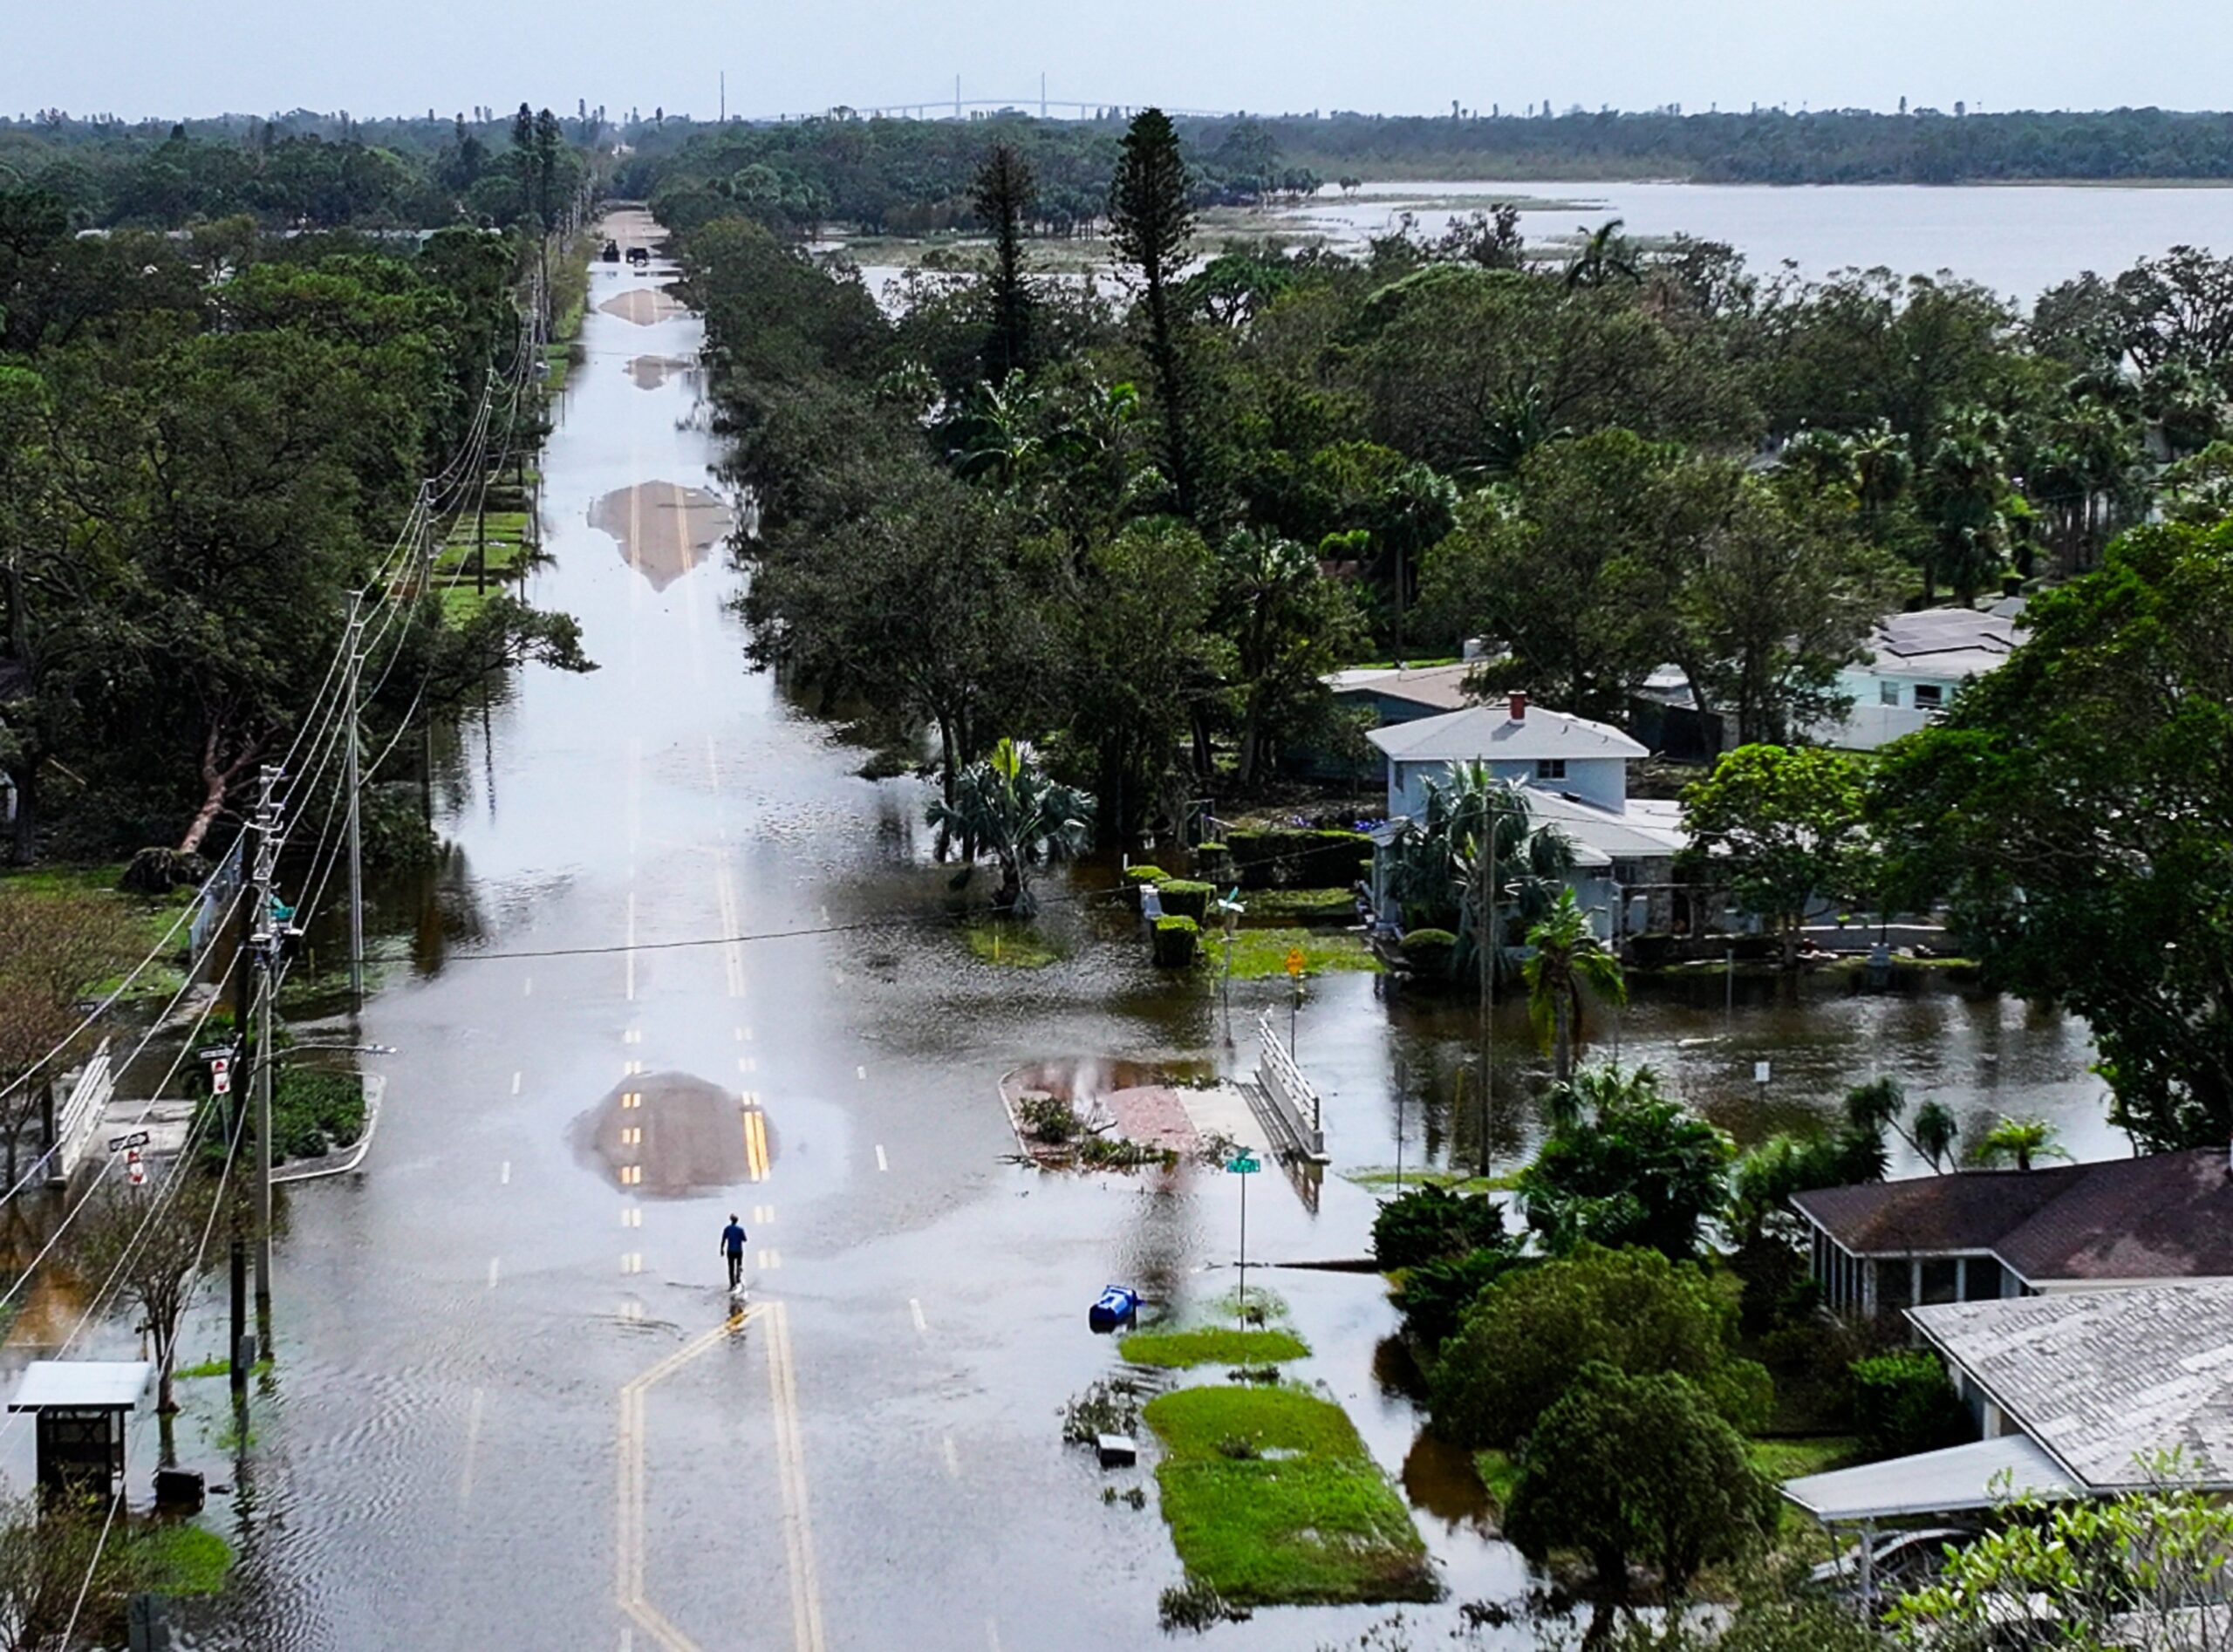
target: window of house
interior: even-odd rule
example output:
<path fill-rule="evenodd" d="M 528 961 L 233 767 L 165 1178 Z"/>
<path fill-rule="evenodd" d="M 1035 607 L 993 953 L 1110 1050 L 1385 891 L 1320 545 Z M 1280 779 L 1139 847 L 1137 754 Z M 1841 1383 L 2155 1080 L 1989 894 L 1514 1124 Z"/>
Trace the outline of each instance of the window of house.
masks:
<path fill-rule="evenodd" d="M 1540 780 L 1564 780 L 1567 776 L 1567 768 L 1565 760 L 1539 760 L 1536 764 L 1536 777 Z"/>
<path fill-rule="evenodd" d="M 1932 684 L 1917 684 L 1915 689 L 1915 703 L 1918 709 L 1938 709 L 1943 705 L 1943 690 L 1940 686 Z"/>
<path fill-rule="evenodd" d="M 1880 704 L 1889 707 L 1898 707 L 1901 703 L 1901 686 L 1895 681 L 1883 681 L 1879 683 Z"/>
<path fill-rule="evenodd" d="M 1922 1301 L 1927 1305 L 1956 1301 L 1959 1298 L 1961 1259 L 1956 1258 L 1925 1259 L 1922 1271 Z"/>

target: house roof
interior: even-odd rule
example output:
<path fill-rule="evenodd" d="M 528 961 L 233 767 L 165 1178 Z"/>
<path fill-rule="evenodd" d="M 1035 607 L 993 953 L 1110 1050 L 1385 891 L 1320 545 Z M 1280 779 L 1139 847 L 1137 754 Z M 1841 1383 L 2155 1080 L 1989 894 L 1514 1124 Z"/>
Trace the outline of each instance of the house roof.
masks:
<path fill-rule="evenodd" d="M 1451 665 L 1407 668 L 1356 668 L 1331 672 L 1324 679 L 1335 696 L 1371 694 L 1417 704 L 1439 712 L 1460 709 L 1474 702 L 1464 686 L 1478 662 L 1467 661 Z"/>
<path fill-rule="evenodd" d="M 1369 732 L 1367 739 L 1390 757 L 1401 762 L 1608 759 L 1632 760 L 1647 756 L 1646 747 L 1609 725 L 1530 705 L 1522 718 L 1513 719 L 1505 698 L 1493 702 Z"/>
<path fill-rule="evenodd" d="M 2021 604 L 1998 605 L 1991 612 L 1963 607 L 1943 607 L 1890 615 L 1876 622 L 1869 642 L 1873 668 L 1877 673 L 1960 679 L 1991 671 L 2002 663 L 2018 641 Z"/>
<path fill-rule="evenodd" d="M 1801 1212 L 1851 1253 L 1869 1257 L 1990 1252 L 2030 1283 L 2078 1280 L 2097 1282 L 2233 1277 L 2233 1170 L 2221 1150 L 2194 1150 L 2023 1171 L 1970 1171 L 1800 1193 L 1793 1201 Z"/>
<path fill-rule="evenodd" d="M 1608 859 L 1665 859 L 1681 851 L 1689 843 L 1679 803 L 1663 800 L 1631 800 L 1624 810 L 1615 811 L 1568 793 L 1552 790 L 1541 782 L 1523 782 L 1531 819 L 1555 825 L 1575 843 L 1597 851 Z"/>
<path fill-rule="evenodd" d="M 2233 1485 L 2233 1283 L 2223 1280 L 2106 1291 L 2086 1291 L 1911 1308 L 1910 1321 L 2064 1468 L 2094 1492 L 2110 1492 L 2147 1484 L 2149 1460 L 2176 1451 L 2183 1473 L 2208 1489 Z"/>
<path fill-rule="evenodd" d="M 1996 1506 L 2018 1495 L 2062 1499 L 2085 1489 L 2027 1436 L 2013 1435 L 1786 1480 L 1780 1488 L 1786 1498 L 1825 1524 L 1965 1512 Z"/>

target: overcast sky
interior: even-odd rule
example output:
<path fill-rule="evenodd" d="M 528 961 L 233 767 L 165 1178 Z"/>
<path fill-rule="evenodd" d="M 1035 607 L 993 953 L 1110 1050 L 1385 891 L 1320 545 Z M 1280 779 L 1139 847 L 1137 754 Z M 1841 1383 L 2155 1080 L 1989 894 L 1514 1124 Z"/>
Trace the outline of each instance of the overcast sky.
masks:
<path fill-rule="evenodd" d="M 1752 103 L 1893 107 L 1901 97 L 1943 107 L 2223 107 L 2232 103 L 2233 6 L 2212 0 L 1127 0 L 1090 8 L 1050 0 L 802 0 L 751 4 L 728 0 L 0 0 L 0 110 L 160 115 L 345 108 L 359 115 L 533 102 L 714 114 L 724 68 L 731 113 L 766 114 L 951 99 L 957 72 L 966 98 L 1035 98 L 1042 71 L 1053 98 L 1202 109 L 1433 111 L 1532 104 L 1742 108 Z"/>

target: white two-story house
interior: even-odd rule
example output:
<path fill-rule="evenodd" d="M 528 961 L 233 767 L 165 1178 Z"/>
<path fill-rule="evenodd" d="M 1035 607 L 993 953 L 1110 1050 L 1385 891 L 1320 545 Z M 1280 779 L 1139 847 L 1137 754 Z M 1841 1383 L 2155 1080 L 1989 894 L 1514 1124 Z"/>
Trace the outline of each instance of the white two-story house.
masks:
<path fill-rule="evenodd" d="M 1611 725 L 1529 705 L 1525 693 L 1512 693 L 1488 703 L 1375 729 L 1367 738 L 1385 757 L 1389 817 L 1417 816 L 1424 809 L 1427 783 L 1444 781 L 1455 764 L 1480 761 L 1500 781 L 1524 787 L 1532 820 L 1556 826 L 1574 844 L 1577 863 L 1571 878 L 1579 901 L 1604 939 L 1670 926 L 1674 857 L 1687 844 L 1679 803 L 1663 800 L 1631 800 L 1628 794 L 1629 764 L 1649 754 L 1645 747 Z"/>

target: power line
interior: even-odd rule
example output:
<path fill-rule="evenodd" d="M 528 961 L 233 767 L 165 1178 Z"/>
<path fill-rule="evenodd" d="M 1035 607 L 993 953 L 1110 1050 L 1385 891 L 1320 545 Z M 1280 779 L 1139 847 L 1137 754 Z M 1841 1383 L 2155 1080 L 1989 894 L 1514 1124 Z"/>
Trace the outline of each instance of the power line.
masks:
<path fill-rule="evenodd" d="M 181 927 L 194 914 L 194 904 L 184 905 L 165 932 L 110 993 L 97 1004 L 63 1040 L 4 1087 L 0 1087 L 0 1101 L 14 1095 L 120 1001 L 140 974 L 167 949 Z M 2 1203 L 20 1189 L 20 1183 L 0 1198 Z M 229 853 L 228 859 L 238 857 L 239 849 L 237 843 Z"/>

